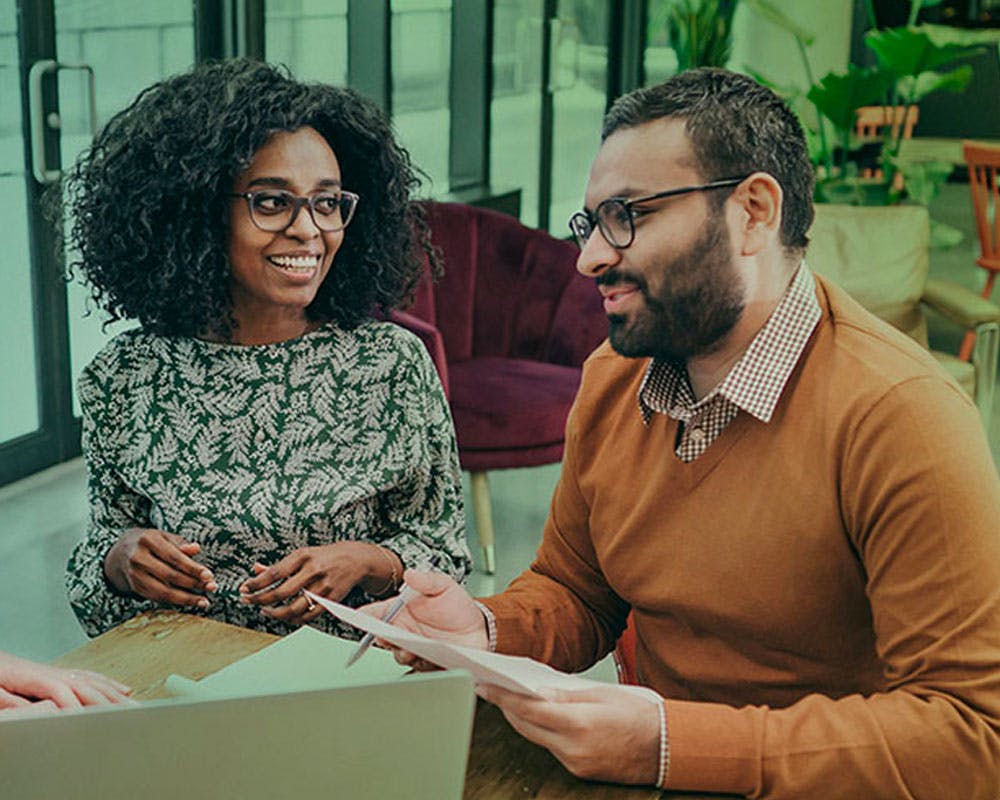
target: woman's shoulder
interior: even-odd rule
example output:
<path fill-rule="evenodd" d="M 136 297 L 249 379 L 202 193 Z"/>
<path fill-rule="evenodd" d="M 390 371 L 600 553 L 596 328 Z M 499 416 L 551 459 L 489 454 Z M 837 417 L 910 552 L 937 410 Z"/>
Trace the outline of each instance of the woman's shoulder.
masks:
<path fill-rule="evenodd" d="M 145 332 L 140 328 L 133 328 L 117 334 L 102 347 L 83 370 L 83 378 L 99 375 L 106 375 L 119 372 L 126 369 L 131 362 L 149 352 L 151 338 L 159 338 Z"/>
<path fill-rule="evenodd" d="M 401 358 L 405 361 L 416 359 L 423 360 L 425 353 L 424 345 L 415 334 L 393 322 L 381 320 L 368 320 L 350 331 L 360 346 L 375 355 L 394 360 Z"/>

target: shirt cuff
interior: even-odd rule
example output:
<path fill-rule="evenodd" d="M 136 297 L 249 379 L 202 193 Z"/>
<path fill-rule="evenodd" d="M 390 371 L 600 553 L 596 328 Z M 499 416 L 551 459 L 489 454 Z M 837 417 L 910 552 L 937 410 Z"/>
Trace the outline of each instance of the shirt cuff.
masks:
<path fill-rule="evenodd" d="M 488 649 L 491 653 L 496 652 L 497 641 L 496 622 L 495 616 L 491 610 L 478 601 L 474 600 L 474 603 L 483 615 L 486 624 L 488 637 Z"/>

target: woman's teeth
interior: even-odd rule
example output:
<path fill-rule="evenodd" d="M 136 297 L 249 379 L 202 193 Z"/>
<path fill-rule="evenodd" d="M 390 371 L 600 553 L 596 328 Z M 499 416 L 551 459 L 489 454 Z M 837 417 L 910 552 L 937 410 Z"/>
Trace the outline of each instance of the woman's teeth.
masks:
<path fill-rule="evenodd" d="M 267 259 L 272 263 L 280 268 L 285 270 L 303 272 L 314 270 L 318 265 L 320 260 L 318 256 L 274 256 Z"/>

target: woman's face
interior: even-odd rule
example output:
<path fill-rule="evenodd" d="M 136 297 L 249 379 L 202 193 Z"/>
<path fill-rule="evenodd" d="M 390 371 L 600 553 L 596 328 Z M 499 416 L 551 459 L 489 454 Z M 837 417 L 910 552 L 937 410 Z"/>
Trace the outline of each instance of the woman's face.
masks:
<path fill-rule="evenodd" d="M 228 250 L 231 273 L 231 296 L 234 316 L 241 330 L 274 330 L 279 339 L 301 334 L 305 308 L 312 302 L 343 240 L 344 231 L 326 232 L 317 227 L 308 205 L 300 207 L 292 224 L 282 231 L 265 231 L 253 223 L 246 198 L 234 197 L 231 204 Z M 294 131 L 275 134 L 255 154 L 250 165 L 235 181 L 233 192 L 237 194 L 261 191 L 286 192 L 299 198 L 321 194 L 340 194 L 341 174 L 337 157 L 322 136 L 313 128 L 305 127 Z M 265 216 L 282 207 L 283 197 L 279 195 L 265 195 L 257 217 L 270 228 L 278 216 Z M 328 209 L 317 207 L 317 216 Z"/>

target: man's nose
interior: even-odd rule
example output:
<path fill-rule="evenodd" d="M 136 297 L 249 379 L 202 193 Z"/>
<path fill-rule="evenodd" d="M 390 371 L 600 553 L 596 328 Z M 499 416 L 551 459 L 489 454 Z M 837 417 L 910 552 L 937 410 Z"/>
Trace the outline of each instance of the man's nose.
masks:
<path fill-rule="evenodd" d="M 621 258 L 621 251 L 611 246 L 599 229 L 595 228 L 587 240 L 578 257 L 576 265 L 578 271 L 586 277 L 595 278 L 601 275 L 608 269 L 617 264 Z"/>

